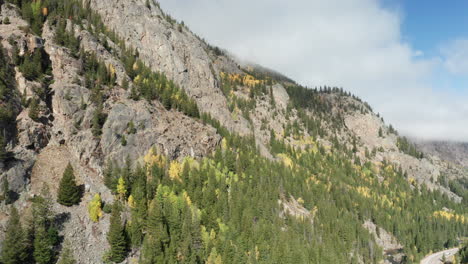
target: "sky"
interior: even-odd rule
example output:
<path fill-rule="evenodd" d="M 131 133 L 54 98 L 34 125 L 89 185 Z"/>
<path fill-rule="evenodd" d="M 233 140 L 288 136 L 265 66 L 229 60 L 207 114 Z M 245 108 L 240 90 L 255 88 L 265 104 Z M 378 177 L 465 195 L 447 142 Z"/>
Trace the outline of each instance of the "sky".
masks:
<path fill-rule="evenodd" d="M 281 72 L 301 84 L 311 87 L 325 85 L 342 87 L 369 102 L 375 111 L 381 113 L 387 123 L 393 124 L 402 134 L 423 139 L 436 140 L 468 141 L 468 15 L 468 1 L 460 0 L 442 1 L 436 0 L 237 0 L 160 0 L 161 7 L 179 21 L 183 20 L 195 33 L 211 43 L 227 50 L 241 59 L 257 63 Z"/>

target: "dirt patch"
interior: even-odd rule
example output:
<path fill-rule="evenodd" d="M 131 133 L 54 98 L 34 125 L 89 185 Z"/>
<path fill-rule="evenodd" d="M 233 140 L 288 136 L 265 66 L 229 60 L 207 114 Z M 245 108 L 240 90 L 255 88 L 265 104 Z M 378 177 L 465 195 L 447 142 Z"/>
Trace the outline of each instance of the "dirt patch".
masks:
<path fill-rule="evenodd" d="M 36 162 L 32 170 L 31 177 L 31 194 L 40 194 L 44 184 L 47 184 L 53 197 L 56 196 L 60 181 L 62 177 L 64 171 L 71 159 L 71 156 L 68 150 L 65 146 L 47 146 L 37 157 Z M 77 176 L 76 172 L 74 176 Z M 78 184 L 79 182 L 78 178 L 77 180 Z"/>

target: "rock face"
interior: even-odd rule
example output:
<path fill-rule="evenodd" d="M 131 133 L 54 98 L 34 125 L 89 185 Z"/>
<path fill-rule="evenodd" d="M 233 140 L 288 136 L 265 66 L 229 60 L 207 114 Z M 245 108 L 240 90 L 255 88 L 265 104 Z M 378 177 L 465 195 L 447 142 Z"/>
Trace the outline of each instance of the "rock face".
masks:
<path fill-rule="evenodd" d="M 445 193 L 450 197 L 460 202 L 460 197 L 451 192 L 446 188 L 437 183 L 442 171 L 445 171 L 445 164 L 435 157 L 428 155 L 422 159 L 418 159 L 402 152 L 398 149 L 397 142 L 397 135 L 388 132 L 388 129 L 381 119 L 372 113 L 363 114 L 358 112 L 355 112 L 346 116 L 345 121 L 346 125 L 349 129 L 360 141 L 362 145 L 359 152 L 360 158 L 365 159 L 365 150 L 367 147 L 368 151 L 377 150 L 375 156 L 371 159 L 375 164 L 379 164 L 385 160 L 401 166 L 403 170 L 407 172 L 408 179 L 417 183 L 426 185 L 430 190 L 437 189 Z M 379 130 L 383 131 L 383 135 L 379 137 Z"/>
<path fill-rule="evenodd" d="M 67 145 L 72 153 L 80 159 L 82 163 L 99 173 L 102 169 L 103 157 L 113 160 L 121 164 L 128 158 L 135 160 L 142 156 L 153 146 L 157 146 L 172 158 L 187 156 L 199 157 L 208 154 L 213 147 L 217 145 L 220 139 L 213 128 L 204 125 L 180 113 L 164 109 L 159 102 L 134 101 L 128 98 L 128 92 L 117 86 L 107 94 L 109 98 L 104 105 L 107 117 L 100 140 L 93 137 L 90 131 L 92 115 L 95 109 L 93 105 L 82 107 L 83 103 L 89 104 L 90 91 L 79 83 L 81 64 L 69 55 L 66 49 L 53 44 L 53 33 L 46 24 L 43 35 L 46 40 L 45 50 L 50 54 L 55 82 L 51 87 L 54 94 L 52 105 L 54 117 L 52 137 L 51 141 L 56 145 L 61 144 Z M 97 50 L 103 48 L 93 38 L 88 36 L 82 38 L 84 49 Z M 97 53 L 98 58 L 108 61 L 113 61 L 117 68 L 124 67 L 108 53 Z M 135 131 L 128 130 L 130 122 L 134 123 Z M 120 78 L 129 78 L 124 76 L 122 71 Z M 125 136 L 126 144 L 122 143 Z M 86 34 L 78 32 L 80 36 Z"/>
<path fill-rule="evenodd" d="M 275 103 L 279 105 L 280 108 L 284 110 L 287 106 L 289 102 L 289 96 L 287 92 L 284 87 L 280 84 L 276 84 L 272 86 L 273 95 L 274 97 Z"/>
<path fill-rule="evenodd" d="M 440 157 L 441 159 L 463 167 L 468 169 L 468 143 L 458 142 L 436 141 L 420 141 L 416 140 L 416 144 L 425 152 Z"/>
<path fill-rule="evenodd" d="M 362 226 L 367 229 L 374 237 L 378 246 L 382 248 L 385 258 L 383 264 L 401 263 L 402 259 L 404 255 L 402 252 L 403 248 L 401 244 L 397 240 L 397 239 L 385 230 L 377 226 L 370 220 L 366 220 Z"/>
<path fill-rule="evenodd" d="M 233 119 L 227 106 L 226 99 L 219 88 L 218 72 L 227 69 L 237 69 L 237 65 L 229 58 L 216 59 L 209 47 L 184 26 L 178 24 L 167 17 L 151 0 L 149 9 L 145 4 L 146 0 L 90 0 L 90 6 L 102 16 L 104 23 L 118 34 L 125 37 L 127 44 L 137 49 L 143 62 L 156 71 L 164 72 L 167 76 L 186 90 L 188 94 L 196 100 L 199 108 L 210 114 L 228 128 L 242 134 L 246 134 L 250 132 L 245 122 L 238 121 Z"/>

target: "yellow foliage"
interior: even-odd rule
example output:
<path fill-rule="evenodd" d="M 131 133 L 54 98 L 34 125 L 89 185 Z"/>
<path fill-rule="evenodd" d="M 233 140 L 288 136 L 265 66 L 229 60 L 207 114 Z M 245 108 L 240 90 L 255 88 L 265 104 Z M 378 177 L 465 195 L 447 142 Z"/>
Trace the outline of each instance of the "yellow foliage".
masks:
<path fill-rule="evenodd" d="M 185 200 L 187 204 L 187 205 L 191 206 L 192 204 L 192 202 L 189 195 L 188 195 L 186 191 L 184 191 L 182 195 L 183 195 L 183 197 Z"/>
<path fill-rule="evenodd" d="M 172 180 L 176 180 L 181 181 L 180 176 L 180 174 L 182 170 L 180 163 L 177 161 L 175 160 L 170 163 L 169 172 L 169 176 Z"/>
<path fill-rule="evenodd" d="M 282 160 L 285 166 L 287 166 L 291 168 L 292 168 L 293 162 L 290 157 L 287 156 L 287 154 L 281 153 L 279 155 L 278 153 L 278 158 L 279 156 Z"/>
<path fill-rule="evenodd" d="M 237 82 L 241 82 L 245 85 L 251 87 L 253 87 L 259 84 L 263 84 L 266 82 L 263 80 L 259 80 L 252 76 L 253 75 L 245 74 L 227 74 L 223 72 L 221 72 L 221 77 L 229 79 L 231 81 Z"/>
<path fill-rule="evenodd" d="M 392 173 L 393 172 L 393 168 L 392 165 L 387 165 L 389 166 L 385 167 L 385 171 L 388 173 Z"/>
<path fill-rule="evenodd" d="M 302 145 L 315 145 L 315 142 L 312 136 L 309 136 L 305 137 L 302 135 L 301 137 L 300 135 L 299 141 L 298 143 Z"/>
<path fill-rule="evenodd" d="M 43 7 L 42 10 L 42 14 L 43 16 L 47 16 L 48 14 L 48 8 L 47 7 Z"/>
<path fill-rule="evenodd" d="M 221 147 L 224 151 L 225 150 L 228 148 L 227 141 L 224 137 L 221 142 Z"/>
<path fill-rule="evenodd" d="M 314 207 L 311 211 L 312 218 L 313 216 L 314 218 L 318 210 L 318 208 L 319 207 L 315 206 Z"/>
<path fill-rule="evenodd" d="M 147 154 L 147 155 L 144 156 L 144 160 L 145 164 L 149 167 L 156 165 L 160 168 L 164 168 L 166 166 L 166 162 L 167 160 L 165 156 L 157 154 L 156 150 L 154 148 L 150 148 L 150 149 Z"/>
<path fill-rule="evenodd" d="M 122 176 L 118 179 L 117 189 L 117 193 L 121 196 L 121 198 L 125 197 L 125 196 L 127 192 L 126 185 L 125 181 Z"/>
<path fill-rule="evenodd" d="M 101 209 L 102 205 L 101 198 L 99 194 L 95 194 L 95 195 L 91 201 L 88 205 L 88 211 L 90 218 L 93 222 L 98 222 L 100 218 L 101 218 L 103 214 Z"/>
<path fill-rule="evenodd" d="M 297 200 L 298 203 L 302 205 L 304 204 L 304 202 L 303 198 L 299 197 Z"/>
<path fill-rule="evenodd" d="M 137 62 L 136 61 L 133 65 L 133 70 L 136 71 L 139 69 L 139 66 Z"/>
<path fill-rule="evenodd" d="M 209 256 L 206 262 L 208 264 L 223 264 L 221 256 L 217 253 L 217 251 L 215 247 L 213 247 Z"/>
<path fill-rule="evenodd" d="M 311 182 L 315 183 L 313 184 L 317 184 L 321 183 L 320 180 L 317 179 L 316 176 L 312 176 L 306 179 L 306 183 L 309 184 Z"/>
<path fill-rule="evenodd" d="M 370 198 L 371 196 L 371 192 L 369 188 L 361 186 L 357 187 L 357 192 L 363 196 L 367 198 Z"/>
<path fill-rule="evenodd" d="M 447 220 L 454 221 L 462 223 L 464 223 L 468 222 L 468 220 L 465 216 L 457 214 L 451 212 L 443 211 L 435 211 L 433 214 L 433 216 L 442 218 L 446 218 Z"/>
<path fill-rule="evenodd" d="M 134 83 L 137 84 L 141 82 L 141 76 L 139 75 L 137 75 L 134 80 Z"/>
<path fill-rule="evenodd" d="M 184 158 L 182 164 L 182 170 L 187 163 L 189 167 L 191 169 L 199 169 L 199 165 L 198 161 L 192 158 L 187 156 L 187 157 Z"/>
<path fill-rule="evenodd" d="M 130 208 L 135 208 L 136 205 L 135 202 L 133 195 L 130 195 L 127 202 Z"/>
<path fill-rule="evenodd" d="M 114 77 L 116 73 L 115 66 L 114 68 L 113 64 L 109 64 L 108 71 L 109 69 L 109 73 L 111 77 Z"/>
<path fill-rule="evenodd" d="M 380 202 L 382 206 L 391 207 L 393 207 L 393 203 L 392 202 L 388 197 L 387 195 L 383 194 L 384 195 L 380 195 Z"/>

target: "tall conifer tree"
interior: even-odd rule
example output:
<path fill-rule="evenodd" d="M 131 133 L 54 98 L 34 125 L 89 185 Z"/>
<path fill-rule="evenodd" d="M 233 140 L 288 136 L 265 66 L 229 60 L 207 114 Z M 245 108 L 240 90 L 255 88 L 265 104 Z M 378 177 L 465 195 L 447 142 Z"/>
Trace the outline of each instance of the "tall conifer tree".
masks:
<path fill-rule="evenodd" d="M 109 231 L 107 235 L 107 239 L 111 247 L 110 252 L 110 260 L 114 262 L 119 263 L 125 260 L 126 255 L 127 251 L 127 245 L 124 228 L 122 224 L 121 218 L 121 214 L 119 202 L 116 201 L 113 206 L 110 220 L 110 224 Z"/>
<path fill-rule="evenodd" d="M 63 174 L 62 180 L 61 180 L 58 193 L 57 202 L 63 205 L 67 206 L 71 206 L 79 203 L 81 199 L 80 195 L 81 197 L 79 186 L 77 186 L 74 174 L 73 168 L 69 162 Z"/>
<path fill-rule="evenodd" d="M 7 224 L 5 238 L 3 242 L 1 255 L 1 259 L 4 264 L 20 264 L 25 262 L 28 256 L 25 234 L 20 222 L 20 218 L 17 209 L 14 207 L 11 208 L 10 218 Z"/>

